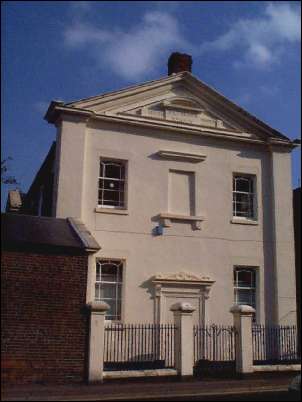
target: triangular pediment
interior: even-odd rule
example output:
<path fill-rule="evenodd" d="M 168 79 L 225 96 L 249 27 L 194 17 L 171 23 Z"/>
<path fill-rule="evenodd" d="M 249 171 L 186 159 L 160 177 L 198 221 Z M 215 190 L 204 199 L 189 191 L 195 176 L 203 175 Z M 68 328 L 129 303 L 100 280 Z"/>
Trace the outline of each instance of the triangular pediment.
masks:
<path fill-rule="evenodd" d="M 142 104 L 142 105 L 124 110 L 119 110 L 111 111 L 111 113 L 126 117 L 128 116 L 133 118 L 135 117 L 150 120 L 155 120 L 173 124 L 179 124 L 222 129 L 239 132 L 242 131 L 239 126 L 231 122 L 222 116 L 207 105 L 206 102 L 201 102 L 200 99 L 195 99 L 189 94 L 182 94 L 182 96 L 170 96 L 173 94 L 170 94 L 159 101 Z"/>
<path fill-rule="evenodd" d="M 287 138 L 239 107 L 193 76 L 189 73 L 180 73 L 175 75 L 110 93 L 66 104 L 63 106 L 69 108 L 88 111 L 97 116 L 113 117 L 134 122 L 176 127 L 187 128 L 203 132 L 208 132 L 247 138 L 264 140 L 271 136 L 287 140 Z"/>

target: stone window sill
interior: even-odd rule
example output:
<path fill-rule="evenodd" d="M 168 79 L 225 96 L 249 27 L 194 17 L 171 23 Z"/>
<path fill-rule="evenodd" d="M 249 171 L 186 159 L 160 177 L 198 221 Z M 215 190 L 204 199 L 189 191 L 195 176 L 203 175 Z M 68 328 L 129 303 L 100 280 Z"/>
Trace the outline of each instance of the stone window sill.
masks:
<path fill-rule="evenodd" d="M 196 154 L 181 152 L 165 150 L 161 150 L 157 153 L 160 157 L 164 158 L 173 159 L 181 159 L 189 161 L 187 162 L 192 162 L 197 163 L 205 160 L 206 159 L 206 155 Z"/>
<path fill-rule="evenodd" d="M 182 215 L 170 213 L 160 213 L 159 216 L 160 220 L 161 220 L 164 227 L 170 227 L 171 225 L 171 221 L 174 220 L 186 222 L 191 222 L 194 230 L 201 230 L 201 222 L 205 220 L 205 218 L 200 216 L 192 216 Z"/>
<path fill-rule="evenodd" d="M 257 225 L 260 223 L 256 220 L 248 219 L 237 218 L 235 217 L 233 218 L 232 218 L 230 222 L 233 224 L 237 224 L 250 225 Z"/>
<path fill-rule="evenodd" d="M 114 214 L 121 215 L 129 215 L 129 211 L 126 209 L 120 209 L 110 208 L 96 207 L 95 210 L 96 213 Z"/>

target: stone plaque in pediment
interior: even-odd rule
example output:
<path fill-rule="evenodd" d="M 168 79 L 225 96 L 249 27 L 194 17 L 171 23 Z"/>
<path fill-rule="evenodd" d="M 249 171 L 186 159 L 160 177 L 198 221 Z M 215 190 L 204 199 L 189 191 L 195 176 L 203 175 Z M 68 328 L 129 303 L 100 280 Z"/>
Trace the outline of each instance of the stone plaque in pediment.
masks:
<path fill-rule="evenodd" d="M 150 117 L 152 118 L 165 120 L 166 118 L 165 110 L 162 107 L 160 103 L 158 104 L 156 104 L 149 107 L 144 107 L 140 109 L 140 112 L 141 116 L 146 117 Z"/>
<path fill-rule="evenodd" d="M 122 112 L 123 115 L 135 115 L 145 119 L 159 120 L 169 122 L 173 122 L 173 124 L 187 124 L 197 126 L 221 129 L 229 129 L 234 130 L 234 127 L 219 118 L 199 104 L 186 100 L 177 100 L 173 101 L 169 100 L 164 100 L 164 101 Z"/>
<path fill-rule="evenodd" d="M 166 112 L 166 120 L 180 122 L 191 124 L 199 124 L 200 120 L 198 115 L 194 112 L 188 111 L 181 111 L 177 109 L 169 108 Z"/>

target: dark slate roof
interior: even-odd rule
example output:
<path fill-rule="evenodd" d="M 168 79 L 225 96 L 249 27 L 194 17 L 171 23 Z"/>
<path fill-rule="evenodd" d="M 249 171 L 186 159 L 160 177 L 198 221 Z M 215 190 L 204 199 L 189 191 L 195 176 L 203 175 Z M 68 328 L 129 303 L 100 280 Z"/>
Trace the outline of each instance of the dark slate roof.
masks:
<path fill-rule="evenodd" d="M 1 213 L 1 231 L 2 245 L 7 246 L 19 245 L 30 246 L 28 245 L 55 247 L 82 250 L 98 251 L 101 248 L 84 225 L 79 229 L 74 221 L 70 218 L 65 219 L 49 217 L 41 217 L 26 215 L 7 213 Z M 85 237 L 82 236 L 83 226 L 85 229 Z"/>

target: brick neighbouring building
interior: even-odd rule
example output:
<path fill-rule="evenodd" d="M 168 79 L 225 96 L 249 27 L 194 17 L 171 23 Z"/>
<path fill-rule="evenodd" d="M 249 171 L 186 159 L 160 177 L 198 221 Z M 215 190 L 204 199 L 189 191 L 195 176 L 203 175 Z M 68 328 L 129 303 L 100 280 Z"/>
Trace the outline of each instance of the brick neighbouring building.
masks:
<path fill-rule="evenodd" d="M 70 218 L 60 219 L 11 214 L 2 214 L 1 301 L 1 323 L 2 331 L 1 354 L 1 375 L 3 384 L 47 383 L 58 382 L 82 382 L 86 377 L 88 326 L 88 319 L 85 307 L 86 301 L 87 274 L 89 254 L 97 251 L 100 247 L 81 222 Z"/>

